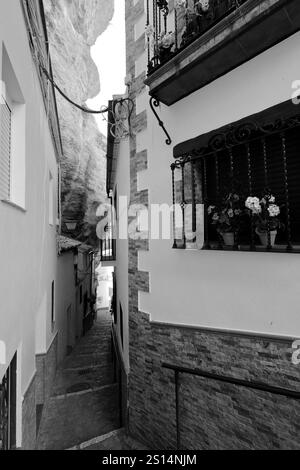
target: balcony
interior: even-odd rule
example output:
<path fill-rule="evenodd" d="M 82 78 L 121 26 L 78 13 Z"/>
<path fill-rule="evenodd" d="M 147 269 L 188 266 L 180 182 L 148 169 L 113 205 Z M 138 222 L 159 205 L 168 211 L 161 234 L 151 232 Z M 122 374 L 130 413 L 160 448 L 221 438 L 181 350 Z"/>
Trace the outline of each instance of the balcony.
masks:
<path fill-rule="evenodd" d="M 146 35 L 148 46 L 148 76 L 145 82 L 150 88 L 150 95 L 159 101 L 169 106 L 227 73 L 300 30 L 300 0 L 175 0 L 175 6 L 165 0 L 152 0 L 148 0 L 148 9 Z"/>
<path fill-rule="evenodd" d="M 113 236 L 113 231 L 112 226 L 108 225 L 105 230 L 105 234 L 102 240 L 100 240 L 100 252 L 101 262 L 102 266 L 114 266 L 114 264 L 116 260 L 116 241 Z"/>

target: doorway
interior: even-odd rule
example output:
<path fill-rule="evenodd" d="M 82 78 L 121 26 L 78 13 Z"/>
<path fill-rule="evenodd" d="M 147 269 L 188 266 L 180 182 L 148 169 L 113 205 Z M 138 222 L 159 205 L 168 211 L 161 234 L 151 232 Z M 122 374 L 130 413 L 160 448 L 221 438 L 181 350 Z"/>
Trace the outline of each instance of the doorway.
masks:
<path fill-rule="evenodd" d="M 17 353 L 13 359 L 0 385 L 0 450 L 12 450 L 16 449 L 16 405 L 17 383 Z"/>
<path fill-rule="evenodd" d="M 70 305 L 67 310 L 67 355 L 69 355 L 72 353 L 74 346 L 75 342 L 74 337 L 74 329 L 72 311 L 72 305 Z"/>

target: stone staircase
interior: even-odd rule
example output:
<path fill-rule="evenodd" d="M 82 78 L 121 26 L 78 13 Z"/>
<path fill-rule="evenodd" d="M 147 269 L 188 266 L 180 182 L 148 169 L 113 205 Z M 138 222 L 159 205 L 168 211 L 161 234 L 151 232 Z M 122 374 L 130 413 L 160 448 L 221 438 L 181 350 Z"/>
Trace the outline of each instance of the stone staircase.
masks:
<path fill-rule="evenodd" d="M 50 400 L 45 407 L 42 417 L 37 443 L 38 450 L 62 450 L 77 446 L 98 436 L 102 436 L 117 430 L 120 426 L 119 419 L 118 394 L 118 385 L 113 382 L 113 372 L 111 352 L 111 318 L 108 312 L 101 312 L 98 320 L 93 328 L 77 345 L 70 356 L 66 359 L 57 373 Z"/>
<path fill-rule="evenodd" d="M 124 429 L 120 429 L 112 432 L 106 435 L 99 437 L 75 447 L 70 449 L 71 450 L 97 451 L 103 451 L 126 450 L 132 451 L 137 450 L 150 450 L 142 444 L 141 444 L 129 437 L 126 433 Z"/>

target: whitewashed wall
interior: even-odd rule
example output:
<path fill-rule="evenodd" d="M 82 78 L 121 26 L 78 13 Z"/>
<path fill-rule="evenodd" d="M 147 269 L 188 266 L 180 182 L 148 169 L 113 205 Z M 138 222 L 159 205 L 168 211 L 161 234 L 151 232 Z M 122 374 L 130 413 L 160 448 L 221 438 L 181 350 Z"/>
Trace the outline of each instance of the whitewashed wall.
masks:
<path fill-rule="evenodd" d="M 26 391 L 35 373 L 35 354 L 46 352 L 53 339 L 51 320 L 51 285 L 56 273 L 56 226 L 49 226 L 49 171 L 57 181 L 57 165 L 39 85 L 30 51 L 20 1 L 6 1 L 1 3 L 0 26 L 0 72 L 2 77 L 2 44 L 4 44 L 25 98 L 26 114 L 25 156 L 26 160 L 26 189 L 25 212 L 0 201 L 0 244 L 2 248 L 2 257 L 0 265 L 0 340 L 5 341 L 7 348 L 7 365 L 18 349 L 18 403 L 17 446 L 21 445 L 21 409 L 22 397 Z M 5 372 L 6 366 L 0 366 L 0 382 Z"/>
<path fill-rule="evenodd" d="M 150 252 L 139 252 L 139 270 L 150 272 L 150 293 L 139 293 L 139 309 L 150 314 L 155 321 L 284 336 L 300 337 L 299 303 L 300 299 L 300 257 L 296 254 L 286 254 L 190 251 L 172 250 L 172 241 L 150 241 Z M 162 105 L 159 112 L 173 140 L 172 146 L 287 100 L 292 96 L 292 81 L 300 79 L 300 34 L 298 33 L 288 39 L 172 106 L 168 108 Z M 171 170 L 173 148 L 165 146 L 165 137 L 152 114 L 145 97 L 139 96 L 137 105 L 144 103 L 140 108 L 148 109 L 148 130 L 137 135 L 138 150 L 148 149 L 149 169 L 138 176 L 139 189 L 149 189 L 150 204 L 172 203 Z"/>

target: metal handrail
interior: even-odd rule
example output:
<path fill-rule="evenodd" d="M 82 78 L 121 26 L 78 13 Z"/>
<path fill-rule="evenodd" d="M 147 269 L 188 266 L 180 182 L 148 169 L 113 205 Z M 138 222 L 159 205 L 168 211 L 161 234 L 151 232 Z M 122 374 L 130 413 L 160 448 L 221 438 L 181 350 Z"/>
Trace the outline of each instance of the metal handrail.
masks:
<path fill-rule="evenodd" d="M 162 368 L 174 371 L 175 377 L 175 389 L 176 411 L 176 421 L 177 443 L 177 450 L 180 450 L 180 438 L 179 415 L 179 374 L 186 374 L 200 377 L 215 381 L 243 387 L 249 389 L 261 391 L 275 395 L 277 395 L 296 400 L 300 400 L 300 391 L 297 391 L 281 387 L 278 387 L 255 381 L 250 381 L 243 379 L 237 379 L 229 376 L 213 373 L 209 373 L 199 369 L 194 369 L 173 365 L 166 363 L 162 363 Z"/>

